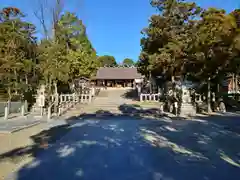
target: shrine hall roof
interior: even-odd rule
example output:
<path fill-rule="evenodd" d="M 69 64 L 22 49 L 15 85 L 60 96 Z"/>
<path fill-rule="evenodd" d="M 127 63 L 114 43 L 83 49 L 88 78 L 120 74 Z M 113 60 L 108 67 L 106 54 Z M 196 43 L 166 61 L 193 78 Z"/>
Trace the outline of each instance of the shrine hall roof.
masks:
<path fill-rule="evenodd" d="M 138 79 L 142 78 L 141 74 L 137 72 L 137 68 L 133 67 L 102 67 L 98 69 L 95 79 L 100 79 L 111 80 L 109 79 L 115 80 L 119 79 L 123 80 Z"/>

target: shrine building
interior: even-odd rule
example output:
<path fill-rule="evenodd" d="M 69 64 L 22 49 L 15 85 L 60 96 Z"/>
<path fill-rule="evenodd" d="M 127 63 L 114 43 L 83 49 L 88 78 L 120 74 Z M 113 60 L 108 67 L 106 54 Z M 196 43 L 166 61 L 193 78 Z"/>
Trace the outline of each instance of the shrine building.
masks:
<path fill-rule="evenodd" d="M 135 87 L 136 85 L 137 84 L 142 82 L 143 78 L 141 74 L 137 72 L 137 68 L 135 67 L 102 67 L 98 69 L 96 76 L 92 80 L 97 86 L 116 87 Z"/>

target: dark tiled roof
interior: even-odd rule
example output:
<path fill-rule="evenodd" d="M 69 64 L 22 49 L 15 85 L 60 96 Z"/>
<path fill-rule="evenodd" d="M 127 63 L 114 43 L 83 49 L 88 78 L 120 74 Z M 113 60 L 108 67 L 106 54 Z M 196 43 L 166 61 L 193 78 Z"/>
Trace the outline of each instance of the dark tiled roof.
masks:
<path fill-rule="evenodd" d="M 137 72 L 137 68 L 118 67 L 117 67 L 101 67 L 103 68 L 99 68 L 97 72 L 95 80 L 96 79 L 137 79 L 143 77 Z"/>

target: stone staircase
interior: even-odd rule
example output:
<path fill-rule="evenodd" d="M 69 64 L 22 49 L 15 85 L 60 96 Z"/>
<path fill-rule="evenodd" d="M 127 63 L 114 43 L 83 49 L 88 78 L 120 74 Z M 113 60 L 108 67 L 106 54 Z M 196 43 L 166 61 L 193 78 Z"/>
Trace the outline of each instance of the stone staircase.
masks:
<path fill-rule="evenodd" d="M 132 101 L 124 99 L 120 97 L 113 97 L 109 96 L 111 97 L 97 97 L 93 103 L 83 109 L 87 112 L 91 112 L 100 110 L 104 111 L 108 111 L 112 113 L 120 113 L 119 108 L 120 105 L 124 104 L 128 104 Z"/>
<path fill-rule="evenodd" d="M 128 104 L 132 103 L 132 100 L 130 99 L 126 99 L 123 97 L 122 96 L 126 90 L 102 90 L 97 97 L 96 96 L 92 103 L 88 104 L 80 104 L 70 111 L 66 113 L 66 116 L 70 117 L 71 116 L 76 116 L 83 113 L 88 114 L 93 114 L 97 112 L 98 111 L 105 111 L 111 113 L 121 113 L 120 109 L 119 111 L 119 106 L 123 104 Z"/>

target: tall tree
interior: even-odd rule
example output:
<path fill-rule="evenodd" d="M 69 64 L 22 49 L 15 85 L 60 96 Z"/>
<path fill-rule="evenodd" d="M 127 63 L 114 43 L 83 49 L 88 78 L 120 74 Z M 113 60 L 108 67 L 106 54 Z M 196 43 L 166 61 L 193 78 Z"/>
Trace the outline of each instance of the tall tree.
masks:
<path fill-rule="evenodd" d="M 60 35 L 62 40 L 66 43 L 66 47 L 68 51 L 68 58 L 70 65 L 70 78 L 73 79 L 80 76 L 89 77 L 96 71 L 97 66 L 96 57 L 96 53 L 92 45 L 87 36 L 86 32 L 86 28 L 83 24 L 83 23 L 75 14 L 68 12 L 66 12 L 60 19 L 59 23 L 59 27 L 61 30 Z"/>
<path fill-rule="evenodd" d="M 132 59 L 128 58 L 125 58 L 123 61 L 123 65 L 135 65 L 135 63 Z"/>
<path fill-rule="evenodd" d="M 117 65 L 117 63 L 114 57 L 113 56 L 105 55 L 103 56 L 98 57 L 98 60 L 101 66 L 113 66 Z"/>
<path fill-rule="evenodd" d="M 0 73 L 1 83 L 4 84 L 7 89 L 9 99 L 11 99 L 13 90 L 17 94 L 22 94 L 25 88 L 26 90 L 30 84 L 28 79 L 33 76 L 33 71 L 35 64 L 36 39 L 34 36 L 35 31 L 35 27 L 33 24 L 23 21 L 24 16 L 18 8 L 12 7 L 8 7 L 4 8 L 0 11 Z"/>
<path fill-rule="evenodd" d="M 40 46 L 42 63 L 42 72 L 49 87 L 53 84 L 55 88 L 55 92 L 57 92 L 57 85 L 59 81 L 66 82 L 64 83 L 70 82 L 74 79 L 80 76 L 90 77 L 96 70 L 97 66 L 96 53 L 87 37 L 86 29 L 81 20 L 74 14 L 69 12 L 65 12 L 59 19 L 55 27 L 56 27 L 55 34 L 54 38 L 49 39 L 42 43 L 42 46 Z M 65 67 L 64 69 L 61 67 Z"/>
<path fill-rule="evenodd" d="M 239 73 L 239 57 L 238 59 L 239 53 L 238 49 L 239 45 L 239 20 L 240 14 L 238 10 L 234 11 L 231 15 L 227 15 L 224 10 L 212 8 L 204 10 L 194 3 L 183 1 L 185 0 L 152 0 L 151 3 L 160 13 L 152 16 L 149 23 L 149 26 L 143 30 L 143 37 L 141 40 L 142 51 L 137 64 L 139 71 L 146 75 L 163 75 L 165 78 L 174 80 L 174 76 L 180 76 L 184 78 L 190 78 L 199 82 L 208 83 L 208 108 L 210 112 L 210 81 L 219 84 L 226 73 L 232 72 Z"/>
<path fill-rule="evenodd" d="M 183 72 L 183 66 L 187 59 L 186 54 L 189 38 L 188 34 L 193 24 L 193 19 L 201 12 L 201 8 L 194 3 L 190 3 L 182 1 L 174 0 L 152 0 L 151 2 L 152 6 L 159 10 L 159 14 L 153 15 L 150 19 L 149 26 L 142 31 L 143 35 L 141 42 L 142 50 L 138 64 L 138 69 L 144 74 L 148 75 L 150 71 L 153 75 L 163 75 L 166 77 L 173 77 L 176 75 L 181 75 Z"/>
<path fill-rule="evenodd" d="M 191 42 L 194 62 L 194 66 L 197 68 L 191 68 L 190 72 L 192 71 L 195 77 L 199 79 L 199 80 L 208 84 L 208 112 L 211 112 L 210 97 L 210 81 L 225 74 L 227 66 L 229 62 L 231 54 L 230 53 L 230 48 L 233 41 L 232 33 L 233 27 L 231 21 L 225 13 L 225 11 L 212 8 L 209 9 L 204 11 L 201 16 L 201 20 L 198 21 L 196 28 L 194 32 L 194 41 Z"/>

